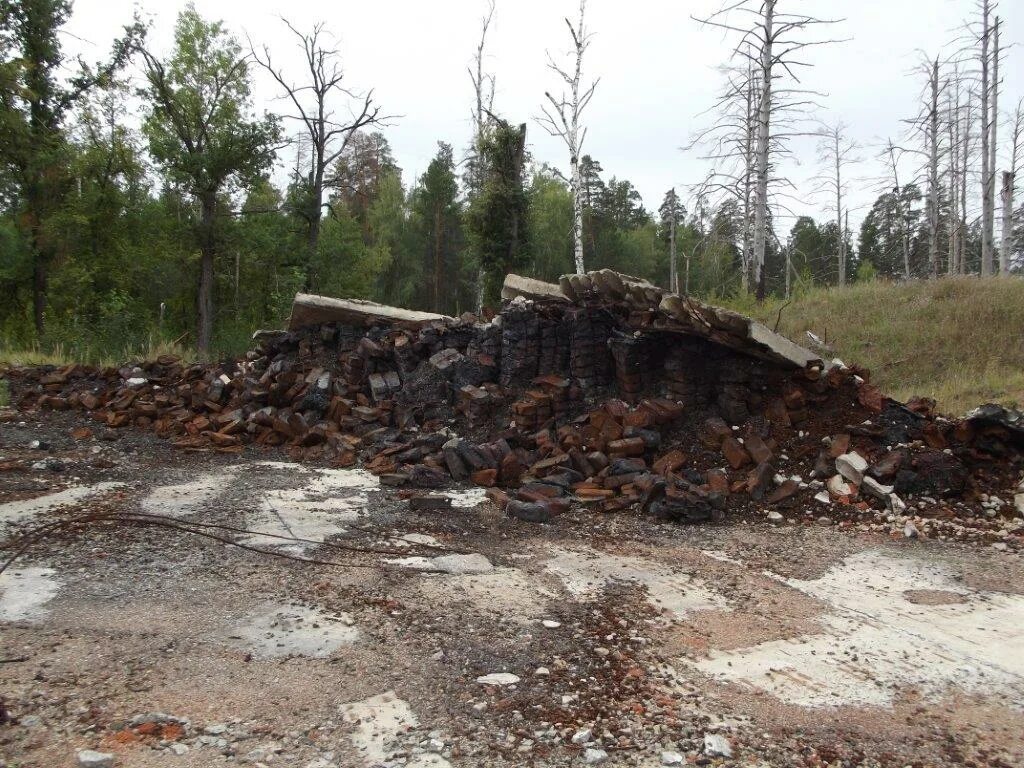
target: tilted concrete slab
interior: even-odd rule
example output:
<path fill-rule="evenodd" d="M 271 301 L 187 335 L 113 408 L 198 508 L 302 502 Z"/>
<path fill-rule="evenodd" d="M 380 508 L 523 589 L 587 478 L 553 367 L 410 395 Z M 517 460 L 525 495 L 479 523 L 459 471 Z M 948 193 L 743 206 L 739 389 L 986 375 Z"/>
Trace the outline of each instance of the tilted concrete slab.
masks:
<path fill-rule="evenodd" d="M 559 286 L 531 278 L 521 276 L 510 273 L 505 278 L 502 289 L 502 298 L 507 301 L 519 296 L 532 300 L 544 300 L 567 301 L 566 297 Z"/>
<path fill-rule="evenodd" d="M 323 323 L 336 322 L 352 325 L 358 325 L 381 321 L 399 324 L 403 323 L 418 324 L 431 322 L 453 320 L 446 315 L 410 310 L 357 299 L 341 299 L 309 294 L 299 293 L 295 296 L 288 324 L 288 331 Z"/>

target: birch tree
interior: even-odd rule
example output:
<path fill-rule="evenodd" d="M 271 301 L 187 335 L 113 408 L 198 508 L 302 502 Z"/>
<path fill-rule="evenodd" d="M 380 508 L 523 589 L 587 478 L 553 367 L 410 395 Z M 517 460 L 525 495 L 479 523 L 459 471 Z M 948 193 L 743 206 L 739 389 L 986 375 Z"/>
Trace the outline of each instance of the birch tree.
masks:
<path fill-rule="evenodd" d="M 572 38 L 574 54 L 574 67 L 567 68 L 560 65 L 548 54 L 548 67 L 562 80 L 563 86 L 568 88 L 568 95 L 564 90 L 557 97 L 549 91 L 544 92 L 547 103 L 541 103 L 542 115 L 535 119 L 550 135 L 561 138 L 569 151 L 570 171 L 570 186 L 573 202 L 573 236 L 575 268 L 578 274 L 585 271 L 583 255 L 583 213 L 582 184 L 580 172 L 581 149 L 585 140 L 587 129 L 581 125 L 581 116 L 592 98 L 599 82 L 599 77 L 586 86 L 583 82 L 583 59 L 592 37 L 585 25 L 586 0 L 580 0 L 579 14 L 576 26 L 566 17 L 565 22 Z"/>
<path fill-rule="evenodd" d="M 292 81 L 272 59 L 270 49 L 265 44 L 259 52 L 250 44 L 253 57 L 284 92 L 284 97 L 294 108 L 294 112 L 282 115 L 286 119 L 299 123 L 310 143 L 310 165 L 305 187 L 307 199 L 297 212 L 306 221 L 305 244 L 308 265 L 315 261 L 319 245 L 326 191 L 338 187 L 338 180 L 330 170 L 345 152 L 356 133 L 371 126 L 387 124 L 388 116 L 381 115 L 381 108 L 374 100 L 373 90 L 363 93 L 354 91 L 346 84 L 339 51 L 326 42 L 328 36 L 322 23 L 315 24 L 309 33 L 302 33 L 286 20 L 281 20 L 298 43 L 306 70 L 304 81 Z M 307 267 L 306 287 L 308 291 L 310 275 Z"/>
<path fill-rule="evenodd" d="M 805 111 L 812 103 L 812 93 L 799 87 L 800 80 L 797 71 L 811 65 L 797 57 L 806 49 L 836 41 L 803 39 L 803 35 L 811 28 L 832 24 L 837 20 L 824 20 L 801 14 L 779 12 L 777 0 L 739 0 L 729 4 L 709 17 L 695 20 L 704 25 L 739 35 L 739 41 L 733 52 L 733 57 L 749 61 L 756 74 L 758 87 L 753 158 L 754 176 L 753 199 L 752 275 L 758 298 L 763 299 L 765 291 L 764 263 L 770 218 L 768 194 L 772 176 L 778 173 L 778 164 L 773 161 L 773 127 L 780 112 L 784 110 Z"/>

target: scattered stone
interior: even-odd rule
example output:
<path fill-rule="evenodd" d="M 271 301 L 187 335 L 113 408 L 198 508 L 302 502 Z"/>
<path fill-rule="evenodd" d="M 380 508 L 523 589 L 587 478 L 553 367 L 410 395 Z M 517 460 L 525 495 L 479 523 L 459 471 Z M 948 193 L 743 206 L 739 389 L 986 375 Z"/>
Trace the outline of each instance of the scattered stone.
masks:
<path fill-rule="evenodd" d="M 493 673 L 480 676 L 476 678 L 476 682 L 485 685 L 494 685 L 498 686 L 513 685 L 520 682 L 520 678 L 515 674 L 503 672 Z"/>
<path fill-rule="evenodd" d="M 767 519 L 771 522 L 776 523 L 781 523 L 784 519 L 783 515 L 775 510 L 772 510 L 767 513 Z"/>
<path fill-rule="evenodd" d="M 664 766 L 679 766 L 684 764 L 685 760 L 684 756 L 681 753 L 673 751 L 661 751 L 661 764 Z"/>
<path fill-rule="evenodd" d="M 1017 512 L 1019 516 L 1024 517 L 1024 492 L 1015 494 L 1014 499 L 1014 505 Z"/>
<path fill-rule="evenodd" d="M 584 752 L 584 763 L 590 765 L 596 765 L 605 762 L 609 756 L 605 750 L 597 748 L 587 748 Z"/>
<path fill-rule="evenodd" d="M 542 625 L 546 628 L 551 629 L 556 629 L 561 627 L 561 622 L 546 619 L 542 621 Z"/>
<path fill-rule="evenodd" d="M 84 750 L 80 750 L 77 754 L 78 765 L 82 768 L 111 768 L 114 764 L 114 755 L 110 753 L 104 753 L 88 749 Z"/>
<path fill-rule="evenodd" d="M 873 496 L 882 500 L 886 500 L 893 491 L 895 487 L 883 485 L 871 476 L 865 475 L 860 485 L 860 488 Z"/>
<path fill-rule="evenodd" d="M 867 461 L 856 452 L 844 453 L 835 459 L 836 470 L 843 477 L 853 483 L 859 484 L 861 483 L 868 468 Z"/>
<path fill-rule="evenodd" d="M 907 521 L 904 527 L 904 531 L 903 532 L 905 537 L 911 539 L 917 539 L 919 536 L 919 532 L 917 528 L 912 521 Z"/>
<path fill-rule="evenodd" d="M 719 734 L 714 734 L 706 733 L 704 736 L 704 754 L 713 757 L 718 756 L 727 758 L 732 756 L 732 748 L 727 738 Z"/>
<path fill-rule="evenodd" d="M 571 738 L 571 742 L 578 745 L 585 744 L 591 741 L 593 737 L 592 730 L 588 728 L 576 732 Z"/>
<path fill-rule="evenodd" d="M 832 497 L 837 499 L 853 495 L 853 490 L 849 484 L 844 481 L 842 476 L 835 475 L 827 481 L 828 492 Z"/>

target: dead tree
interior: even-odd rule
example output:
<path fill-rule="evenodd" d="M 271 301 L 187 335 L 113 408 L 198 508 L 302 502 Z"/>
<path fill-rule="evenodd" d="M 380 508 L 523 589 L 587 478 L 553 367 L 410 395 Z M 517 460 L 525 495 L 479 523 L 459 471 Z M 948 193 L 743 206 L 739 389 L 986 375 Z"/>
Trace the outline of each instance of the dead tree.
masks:
<path fill-rule="evenodd" d="M 844 213 L 848 219 L 848 208 L 843 205 L 848 182 L 845 178 L 845 169 L 860 161 L 856 154 L 859 148 L 857 144 L 846 136 L 846 126 L 840 120 L 830 125 L 823 125 L 819 132 L 820 139 L 818 146 L 819 158 L 823 166 L 822 171 L 817 178 L 819 191 L 826 192 L 834 200 L 836 228 L 838 235 L 837 254 L 836 252 L 838 285 L 842 286 L 847 283 L 847 240 L 843 225 Z"/>
<path fill-rule="evenodd" d="M 989 226 L 993 212 L 992 180 L 993 172 L 990 166 L 991 119 L 990 106 L 990 64 L 989 49 L 990 25 L 989 20 L 991 9 L 990 0 L 981 0 L 982 31 L 980 38 L 980 66 L 981 78 L 980 91 L 981 161 L 982 218 L 981 223 L 981 276 L 991 275 L 993 267 L 992 244 L 992 233 Z"/>
<path fill-rule="evenodd" d="M 480 38 L 474 55 L 473 64 L 468 70 L 474 92 L 474 107 L 471 115 L 473 126 L 473 147 L 470 158 L 471 166 L 469 175 L 471 197 L 480 193 L 483 189 L 486 178 L 486 169 L 482 150 L 488 115 L 493 111 L 496 78 L 493 74 L 484 72 L 484 61 L 487 35 L 493 18 L 496 6 L 495 0 L 489 0 L 487 14 L 482 18 Z M 478 313 L 482 312 L 484 300 L 485 280 L 485 271 L 481 265 L 478 269 L 476 287 Z"/>
<path fill-rule="evenodd" d="M 764 298 L 765 286 L 764 264 L 769 222 L 769 187 L 772 173 L 778 166 L 772 158 L 773 125 L 780 110 L 807 108 L 810 104 L 807 90 L 781 86 L 784 81 L 801 82 L 795 71 L 810 64 L 796 58 L 796 54 L 810 47 L 835 42 L 830 40 L 801 40 L 800 35 L 810 28 L 835 23 L 837 20 L 823 20 L 800 14 L 777 12 L 778 0 L 739 0 L 729 4 L 709 17 L 695 20 L 705 25 L 736 33 L 741 37 L 732 55 L 750 61 L 757 74 L 758 88 L 754 148 L 754 223 L 751 261 L 754 283 L 759 300 Z M 733 17 L 741 17 L 735 23 Z"/>
<path fill-rule="evenodd" d="M 281 20 L 297 40 L 307 69 L 305 83 L 299 84 L 289 79 L 282 70 L 273 63 L 269 49 L 265 44 L 259 53 L 249 42 L 253 57 L 271 76 L 285 92 L 285 97 L 295 108 L 296 114 L 284 114 L 285 118 L 300 123 L 310 142 L 310 166 L 307 184 L 308 205 L 298 212 L 307 222 L 306 245 L 308 264 L 314 260 L 318 249 L 326 190 L 338 187 L 338 179 L 331 175 L 331 169 L 346 150 L 354 135 L 365 127 L 386 124 L 389 117 L 381 115 L 381 107 L 375 103 L 372 90 L 366 93 L 357 93 L 345 85 L 340 53 L 337 49 L 325 46 L 326 32 L 322 23 L 315 24 L 310 33 L 302 33 L 286 20 Z M 336 101 L 344 102 L 345 116 L 338 116 Z"/>
<path fill-rule="evenodd" d="M 908 221 L 909 217 L 908 212 L 904 210 L 903 203 L 902 190 L 899 179 L 898 162 L 897 152 L 900 151 L 889 138 L 884 154 L 891 174 L 891 189 L 897 214 L 901 224 L 901 240 L 904 269 L 904 279 L 911 279 L 910 255 L 910 235 Z"/>
<path fill-rule="evenodd" d="M 1013 221 L 1013 206 L 1017 167 L 1021 151 L 1021 141 L 1024 130 L 1024 100 L 1020 100 L 1017 105 L 1011 124 L 1011 146 L 1008 171 L 1004 171 L 1002 175 L 1001 194 L 1002 212 L 1000 254 L 999 258 L 1000 270 L 1000 275 L 1007 276 L 1010 272 L 1014 230 Z"/>
<path fill-rule="evenodd" d="M 928 106 L 927 134 L 928 140 L 928 221 L 929 243 L 929 261 L 932 277 L 937 279 L 939 267 L 939 177 L 938 173 L 939 161 L 939 62 L 937 56 L 932 63 L 930 79 L 930 98 Z"/>
<path fill-rule="evenodd" d="M 573 235 L 575 268 L 578 274 L 585 271 L 583 256 L 583 197 L 580 170 L 581 149 L 586 135 L 586 128 L 580 126 L 581 115 L 592 98 L 599 81 L 599 77 L 585 87 L 582 83 L 582 67 L 584 55 L 592 38 L 585 26 L 586 0 L 580 0 L 579 17 L 576 26 L 566 17 L 565 22 L 569 29 L 574 48 L 575 64 L 571 72 L 557 64 L 549 53 L 547 66 L 560 77 L 569 90 L 568 96 L 564 91 L 557 97 L 546 91 L 545 96 L 549 104 L 541 104 L 542 115 L 536 118 L 537 122 L 551 135 L 562 139 L 569 151 L 571 176 L 570 182 L 573 204 Z"/>

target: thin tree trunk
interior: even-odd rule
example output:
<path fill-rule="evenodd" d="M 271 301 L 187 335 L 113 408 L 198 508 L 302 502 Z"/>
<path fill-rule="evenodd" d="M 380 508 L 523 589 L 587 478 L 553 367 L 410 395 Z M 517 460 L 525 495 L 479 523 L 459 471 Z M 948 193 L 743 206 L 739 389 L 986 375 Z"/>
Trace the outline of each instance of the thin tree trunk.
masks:
<path fill-rule="evenodd" d="M 774 12 L 776 0 L 764 0 L 763 13 L 763 30 L 764 36 L 760 59 L 760 100 L 758 114 L 758 126 L 756 156 L 756 201 L 753 255 L 754 280 L 758 300 L 762 301 L 764 297 L 764 287 L 763 270 L 765 251 L 768 207 L 767 195 L 768 191 L 768 167 L 770 144 L 770 126 L 772 87 L 772 68 L 774 63 L 772 53 Z"/>
<path fill-rule="evenodd" d="M 981 276 L 987 276 L 992 274 L 992 241 L 988 226 L 992 212 L 993 201 L 989 194 L 991 187 L 990 181 L 991 177 L 989 146 L 990 142 L 989 79 L 989 0 L 984 0 L 982 8 L 983 30 L 981 44 L 981 112 L 982 192 L 981 251 Z"/>
<path fill-rule="evenodd" d="M 442 219 L 440 205 L 435 205 L 434 220 L 434 263 L 433 286 L 433 298 L 434 312 L 441 313 L 441 288 L 443 263 L 442 252 L 442 231 L 441 227 Z"/>
<path fill-rule="evenodd" d="M 1014 171 L 1004 171 L 1002 175 L 1001 195 L 1002 209 L 1002 236 L 1000 246 L 999 262 L 1001 276 L 1008 276 L 1010 272 L 1010 248 L 1013 235 L 1013 223 L 1012 219 L 1015 175 Z"/>
<path fill-rule="evenodd" d="M 675 211 L 670 212 L 670 228 L 669 232 L 670 240 L 670 291 L 677 294 L 679 291 L 677 262 L 676 237 L 676 230 Z"/>
<path fill-rule="evenodd" d="M 754 159 L 755 113 L 755 82 L 752 62 L 748 61 L 748 71 L 745 108 L 744 139 L 743 213 L 743 249 L 741 259 L 742 272 L 741 277 L 743 293 L 750 293 L 750 276 L 753 247 L 753 226 L 751 200 Z"/>
<path fill-rule="evenodd" d="M 959 108 L 959 82 L 957 82 L 956 104 L 955 108 L 952 94 L 947 91 L 947 131 L 950 150 L 950 156 L 948 168 L 948 192 L 949 196 L 948 239 L 947 274 L 951 276 L 955 274 L 956 267 L 958 228 L 959 206 L 957 194 L 957 170 L 959 166 L 957 141 L 956 118 Z"/>
<path fill-rule="evenodd" d="M 838 282 L 839 286 L 845 286 L 846 280 L 845 238 L 842 223 L 842 211 L 841 160 L 839 128 L 838 124 L 833 135 L 835 155 L 835 179 L 837 226 L 836 230 L 838 238 L 837 249 Z"/>
<path fill-rule="evenodd" d="M 989 184 L 988 188 L 989 204 L 989 217 L 987 221 L 987 229 L 990 246 L 991 274 L 996 274 L 995 263 L 995 254 L 997 249 L 995 235 L 995 196 L 997 165 L 996 157 L 998 125 L 999 64 L 1000 46 L 999 38 L 1000 26 L 1000 18 L 996 15 L 993 27 L 993 48 L 991 110 L 989 150 Z"/>
<path fill-rule="evenodd" d="M 939 244 L 938 240 L 939 216 L 938 137 L 938 91 L 939 69 L 937 57 L 932 65 L 931 86 L 931 96 L 929 120 L 929 152 L 930 156 L 929 175 L 929 257 L 931 273 L 933 278 L 938 278 Z"/>
<path fill-rule="evenodd" d="M 958 262 L 958 275 L 966 275 L 967 218 L 968 214 L 967 181 L 970 160 L 971 122 L 971 93 L 968 91 L 961 158 L 960 187 L 960 201 L 961 207 L 959 227 L 960 231 Z"/>
<path fill-rule="evenodd" d="M 581 190 L 582 184 L 579 160 L 576 149 L 572 149 L 570 158 L 571 172 L 571 186 L 573 206 L 573 233 L 574 255 L 574 266 L 577 274 L 581 274 L 585 271 L 583 255 L 583 204 Z M 576 145 L 576 124 L 574 116 L 571 143 Z M 576 94 L 574 89 L 574 99 Z"/>
<path fill-rule="evenodd" d="M 213 193 L 201 193 L 200 198 L 201 209 L 200 236 L 201 265 L 198 298 L 198 334 L 197 347 L 199 352 L 205 355 L 210 351 L 214 321 L 214 302 L 213 297 L 215 245 L 214 238 L 214 225 L 216 198 Z"/>

